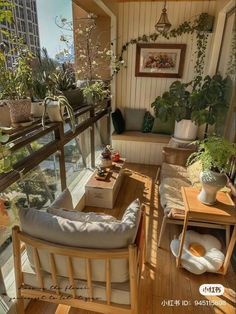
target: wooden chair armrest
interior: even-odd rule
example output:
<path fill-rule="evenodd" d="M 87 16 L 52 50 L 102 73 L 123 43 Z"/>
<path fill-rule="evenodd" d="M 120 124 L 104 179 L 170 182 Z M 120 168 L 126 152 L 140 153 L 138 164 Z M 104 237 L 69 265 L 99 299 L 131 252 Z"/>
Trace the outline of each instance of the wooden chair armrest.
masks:
<path fill-rule="evenodd" d="M 164 147 L 163 148 L 162 154 L 163 158 L 163 162 L 170 164 L 172 164 L 182 166 L 186 166 L 186 164 L 188 157 L 196 150 L 192 148 L 191 149 L 183 148 Z"/>

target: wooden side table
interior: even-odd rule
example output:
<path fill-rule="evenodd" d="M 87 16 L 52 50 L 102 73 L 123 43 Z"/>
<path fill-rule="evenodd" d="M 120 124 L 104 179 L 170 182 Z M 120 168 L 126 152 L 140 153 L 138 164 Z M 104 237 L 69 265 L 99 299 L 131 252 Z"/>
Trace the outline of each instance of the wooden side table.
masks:
<path fill-rule="evenodd" d="M 231 256 L 236 242 L 236 210 L 235 205 L 228 193 L 220 192 L 217 193 L 217 200 L 215 204 L 211 206 L 206 205 L 202 203 L 196 198 L 199 193 L 199 189 L 194 188 L 190 187 L 182 187 L 181 190 L 183 198 L 185 210 L 185 216 L 178 256 L 176 260 L 177 267 L 180 267 L 184 241 L 189 219 L 196 221 L 216 223 L 224 225 L 233 225 L 234 227 L 232 235 L 228 246 L 226 249 L 226 254 L 223 266 L 221 268 L 217 273 L 226 274 L 230 261 Z"/>

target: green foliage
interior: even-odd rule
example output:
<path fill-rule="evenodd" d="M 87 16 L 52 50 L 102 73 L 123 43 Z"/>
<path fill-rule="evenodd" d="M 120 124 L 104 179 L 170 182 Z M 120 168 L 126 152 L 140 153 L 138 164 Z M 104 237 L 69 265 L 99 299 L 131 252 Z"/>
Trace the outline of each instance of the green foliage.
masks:
<path fill-rule="evenodd" d="M 22 39 L 19 39 L 14 36 L 11 40 L 15 47 L 9 52 L 12 53 L 17 52 L 17 56 L 15 59 L 14 67 L 10 68 L 6 68 L 6 51 L 3 59 L 0 59 L 0 99 L 23 99 L 30 96 L 30 91 L 32 87 L 32 70 L 31 63 L 33 56 L 29 49 L 27 45 L 24 44 Z"/>
<path fill-rule="evenodd" d="M 74 75 L 71 70 L 72 69 L 68 69 L 62 68 L 63 69 L 58 69 L 49 76 L 49 77 L 54 85 L 55 85 L 56 90 L 60 92 L 61 91 L 65 91 L 69 90 L 74 89 L 76 88 L 75 83 L 75 79 Z"/>
<path fill-rule="evenodd" d="M 9 23 L 12 23 L 13 21 L 12 7 L 14 6 L 10 1 L 2 0 L 0 0 L 0 22 L 1 24 L 4 20 L 5 21 Z"/>
<path fill-rule="evenodd" d="M 202 123 L 207 123 L 212 125 L 216 122 L 218 115 L 224 116 L 228 109 L 231 95 L 232 87 L 232 82 L 229 76 L 223 79 L 221 75 L 217 74 L 212 77 L 206 76 L 203 81 L 201 88 L 198 93 L 198 99 L 202 99 L 203 104 L 204 102 L 205 108 L 201 112 L 201 117 Z"/>
<path fill-rule="evenodd" d="M 32 67 L 33 75 L 32 73 L 33 78 L 32 87 L 32 98 L 38 100 L 44 99 L 47 95 L 52 95 L 56 93 L 55 89 L 55 85 L 53 81 L 51 80 L 50 75 L 55 72 L 58 65 L 59 64 L 48 56 L 48 53 L 46 48 L 42 48 L 41 53 L 36 56 L 38 57 L 34 60 L 33 69 Z"/>
<path fill-rule="evenodd" d="M 49 96 L 45 98 L 43 102 L 44 108 L 44 110 L 42 118 L 42 124 L 44 128 L 45 126 L 45 119 L 47 111 L 47 107 L 50 106 L 50 102 L 52 102 L 56 101 L 58 106 L 59 106 L 61 113 L 61 109 L 64 105 L 67 112 L 69 119 L 70 117 L 71 127 L 72 131 L 75 132 L 75 118 L 73 109 L 70 105 L 66 97 L 61 95 L 59 96 Z M 63 122 L 63 117 L 61 117 L 62 119 Z"/>
<path fill-rule="evenodd" d="M 223 79 L 221 75 L 217 74 L 212 77 L 206 76 L 203 81 L 202 85 L 195 89 L 195 82 L 183 83 L 176 81 L 172 83 L 168 91 L 164 92 L 162 96 L 158 96 L 151 105 L 154 109 L 155 113 L 162 121 L 166 121 L 168 117 L 174 115 L 176 121 L 180 121 L 183 119 L 190 119 L 200 125 L 205 123 L 210 124 L 214 124 L 216 121 L 219 115 L 227 111 L 229 105 L 230 93 L 232 83 L 229 77 Z"/>
<path fill-rule="evenodd" d="M 232 143 L 228 142 L 228 141 L 221 137 L 212 136 L 202 141 L 197 141 L 194 143 L 198 145 L 198 151 L 190 155 L 187 162 L 188 165 L 193 163 L 198 160 L 201 162 L 203 169 L 207 171 L 211 170 L 221 172 L 228 172 L 230 168 L 230 161 L 229 163 L 231 157 L 236 155 L 236 145 Z"/>
<path fill-rule="evenodd" d="M 41 100 L 45 98 L 47 94 L 47 90 L 48 90 L 46 82 L 43 78 L 33 78 L 32 85 L 32 95 L 33 100 Z"/>
<path fill-rule="evenodd" d="M 88 98 L 93 100 L 94 103 L 103 101 L 106 98 L 110 96 L 110 90 L 105 86 L 104 82 L 100 81 L 98 81 L 92 84 L 87 84 L 87 86 L 82 89 L 84 97 L 88 99 Z"/>

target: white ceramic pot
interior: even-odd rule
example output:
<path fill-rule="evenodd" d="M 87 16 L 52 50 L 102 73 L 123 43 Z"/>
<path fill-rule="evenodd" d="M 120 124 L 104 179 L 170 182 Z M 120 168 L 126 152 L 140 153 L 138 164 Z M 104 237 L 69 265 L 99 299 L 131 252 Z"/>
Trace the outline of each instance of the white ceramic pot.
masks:
<path fill-rule="evenodd" d="M 202 188 L 200 194 L 198 195 L 198 199 L 203 203 L 207 205 L 213 205 L 216 201 L 216 195 L 219 190 L 225 186 L 227 182 L 227 178 L 225 174 L 212 171 L 208 170 L 210 171 L 204 171 L 200 173 L 200 181 L 202 185 Z"/>
<path fill-rule="evenodd" d="M 2 101 L 0 101 L 0 127 L 10 127 L 11 125 L 10 109 L 9 108 L 4 100 Z"/>
<path fill-rule="evenodd" d="M 44 109 L 44 105 L 43 107 L 42 102 L 32 102 L 31 105 L 31 112 L 32 116 L 37 118 L 42 117 Z"/>
<path fill-rule="evenodd" d="M 51 122 L 62 122 L 64 120 L 63 117 L 65 109 L 65 106 L 58 106 L 58 102 L 56 101 L 49 101 L 47 104 L 47 111 L 49 118 Z"/>
<path fill-rule="evenodd" d="M 191 121 L 191 120 L 184 119 L 178 122 L 176 120 L 175 123 L 174 137 L 178 139 L 185 140 L 195 140 L 197 136 L 198 129 L 198 125 L 194 124 L 196 123 Z"/>

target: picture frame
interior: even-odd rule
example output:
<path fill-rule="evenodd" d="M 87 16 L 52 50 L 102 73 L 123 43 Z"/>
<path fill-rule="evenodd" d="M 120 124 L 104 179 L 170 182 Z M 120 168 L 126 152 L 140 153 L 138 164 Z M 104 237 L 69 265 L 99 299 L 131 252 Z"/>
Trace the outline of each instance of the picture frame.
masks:
<path fill-rule="evenodd" d="M 186 44 L 144 44 L 137 44 L 136 49 L 136 58 L 135 77 L 156 77 L 177 78 L 181 78 L 183 74 L 185 56 L 186 48 Z"/>

